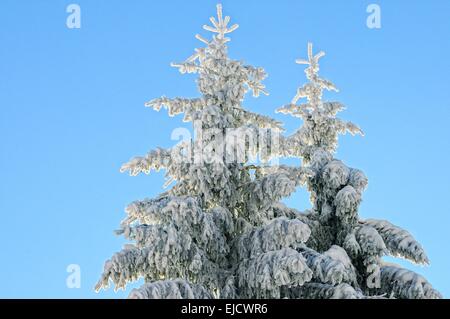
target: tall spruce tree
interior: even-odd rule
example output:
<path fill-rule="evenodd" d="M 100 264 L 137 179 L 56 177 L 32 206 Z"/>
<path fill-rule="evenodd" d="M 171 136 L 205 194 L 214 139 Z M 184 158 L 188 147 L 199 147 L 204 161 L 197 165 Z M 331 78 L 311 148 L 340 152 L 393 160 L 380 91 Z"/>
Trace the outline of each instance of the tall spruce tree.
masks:
<path fill-rule="evenodd" d="M 265 92 L 262 81 L 266 76 L 264 70 L 232 60 L 227 55 L 227 34 L 235 30 L 237 25 L 228 26 L 231 18 L 222 16 L 222 6 L 217 5 L 217 19 L 210 18 L 212 26 L 205 25 L 204 29 L 216 33 L 211 40 L 196 36 L 206 46 L 199 49 L 183 63 L 171 64 L 182 73 L 198 73 L 197 83 L 202 97 L 190 99 L 161 97 L 145 104 L 159 111 L 164 106 L 171 116 L 184 112 L 184 121 L 193 122 L 196 134 L 194 139 L 180 143 L 171 149 L 157 149 L 142 157 L 137 157 L 122 166 L 121 171 L 129 171 L 131 176 L 165 168 L 168 182 L 177 182 L 172 188 L 154 199 L 145 199 L 131 203 L 126 209 L 127 216 L 117 232 L 132 241 L 105 263 L 104 271 L 95 289 L 106 288 L 112 281 L 116 289 L 123 288 L 130 282 L 144 277 L 145 285 L 131 291 L 130 298 L 240 298 L 280 297 L 283 286 L 298 286 L 311 279 L 312 272 L 302 254 L 292 247 L 307 240 L 310 233 L 309 227 L 294 216 L 294 212 L 277 201 L 295 191 L 296 186 L 303 183 L 310 172 L 305 168 L 266 169 L 246 163 L 266 144 L 268 152 L 276 145 L 276 134 L 281 128 L 279 123 L 269 118 L 244 110 L 241 105 L 245 94 L 250 89 L 255 97 Z M 267 159 L 271 156 L 267 152 L 261 159 Z"/>
<path fill-rule="evenodd" d="M 294 134 L 283 140 L 283 150 L 285 155 L 302 158 L 303 166 L 313 171 L 313 176 L 308 179 L 307 184 L 313 209 L 303 214 L 301 220 L 310 226 L 311 234 L 306 244 L 307 248 L 315 251 L 310 258 L 317 259 L 317 265 L 321 264 L 323 255 L 333 255 L 344 263 L 351 273 L 351 280 L 341 284 L 320 277 L 307 283 L 301 287 L 289 290 L 290 297 L 317 298 L 361 298 L 374 297 L 399 298 L 441 298 L 440 294 L 420 275 L 396 265 L 383 262 L 381 258 L 385 255 L 404 258 L 416 264 L 427 265 L 429 261 L 422 247 L 407 231 L 384 220 L 369 219 L 365 220 L 358 218 L 358 208 L 362 199 L 362 193 L 369 182 L 362 171 L 348 167 L 341 161 L 333 157 L 337 147 L 338 135 L 347 133 L 364 135 L 358 126 L 341 120 L 335 115 L 345 107 L 339 102 L 322 101 L 323 90 L 337 91 L 335 84 L 318 76 L 319 66 L 319 59 L 325 55 L 322 51 L 314 55 L 311 42 L 308 46 L 308 58 L 296 60 L 297 63 L 307 65 L 305 72 L 309 82 L 299 88 L 293 100 L 277 111 L 302 119 L 303 124 Z M 305 102 L 297 104 L 301 98 Z"/>

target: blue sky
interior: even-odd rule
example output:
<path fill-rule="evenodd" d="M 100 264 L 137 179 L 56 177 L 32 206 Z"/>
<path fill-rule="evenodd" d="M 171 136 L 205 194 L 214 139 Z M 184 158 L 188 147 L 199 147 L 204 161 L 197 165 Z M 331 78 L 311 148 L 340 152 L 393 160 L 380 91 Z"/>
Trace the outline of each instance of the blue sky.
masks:
<path fill-rule="evenodd" d="M 1 171 L 0 198 L 2 252 L 0 256 L 0 297 L 110 298 L 127 296 L 127 291 L 115 293 L 111 290 L 97 294 L 93 290 L 104 263 L 125 242 L 112 234 L 124 216 L 123 208 L 131 201 L 154 196 L 161 192 L 164 179 L 162 172 L 133 178 L 118 172 L 120 165 L 134 155 L 139 155 L 159 146 L 168 147 L 175 143 L 169 138 L 173 129 L 184 125 L 180 117 L 169 118 L 165 111 L 158 113 L 143 107 L 145 101 L 162 95 L 191 97 L 198 95 L 192 75 L 181 76 L 169 63 L 187 58 L 200 43 L 194 37 L 195 33 L 208 34 L 200 28 L 215 11 L 215 1 L 125 1 L 111 0 L 45 1 L 1 0 L 0 5 L 0 158 Z M 246 108 L 283 120 L 289 134 L 301 124 L 295 119 L 274 113 L 274 109 L 291 100 L 297 87 L 305 81 L 303 67 L 295 64 L 294 59 L 305 56 L 308 41 L 327 53 L 321 64 L 321 74 L 335 82 L 341 93 L 326 96 L 348 105 L 341 117 L 359 124 L 366 133 L 365 138 L 342 136 L 337 156 L 349 165 L 363 170 L 370 180 L 360 211 L 360 216 L 386 219 L 409 230 L 425 247 L 432 263 L 430 267 L 417 267 L 405 262 L 400 263 L 424 275 L 446 297 L 450 297 L 450 256 L 448 246 L 450 239 L 450 172 L 448 168 L 450 151 L 450 84 L 449 1 L 250 1 L 224 0 L 224 10 L 240 27 L 232 36 L 229 53 L 232 58 L 265 68 L 269 75 L 265 83 L 271 96 L 255 99 L 248 95 L 244 103 Z M 66 24 L 66 8 L 72 2 L 81 6 L 81 29 L 67 29 Z M 382 29 L 368 29 L 366 8 L 371 3 L 380 4 Z M 81 289 L 69 289 L 66 285 L 68 264 L 78 264 L 81 268 Z M 301 210 L 309 207 L 306 191 L 301 189 L 286 202 Z"/>

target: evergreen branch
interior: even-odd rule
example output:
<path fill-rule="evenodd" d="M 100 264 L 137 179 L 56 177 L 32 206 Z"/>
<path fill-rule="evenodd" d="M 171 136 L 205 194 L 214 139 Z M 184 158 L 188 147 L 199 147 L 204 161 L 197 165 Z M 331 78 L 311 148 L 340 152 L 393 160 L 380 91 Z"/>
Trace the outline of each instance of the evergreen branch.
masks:
<path fill-rule="evenodd" d="M 307 241 L 311 232 L 308 226 L 297 219 L 289 219 L 285 217 L 280 217 L 271 220 L 268 224 L 253 229 L 241 235 L 237 238 L 233 248 L 233 251 L 237 254 L 236 259 L 239 260 L 256 257 L 258 255 L 271 251 L 278 250 L 284 248 L 295 248 L 302 243 Z"/>
<path fill-rule="evenodd" d="M 369 219 L 362 222 L 363 223 L 376 229 L 381 236 L 391 256 L 404 258 L 417 264 L 428 265 L 429 261 L 424 250 L 419 242 L 418 243 L 409 232 L 384 220 Z"/>
<path fill-rule="evenodd" d="M 442 295 L 432 287 L 430 283 L 422 276 L 412 271 L 390 264 L 386 264 L 381 267 L 381 287 L 380 289 L 381 293 L 385 293 L 393 297 L 403 299 L 441 299 Z"/>
<path fill-rule="evenodd" d="M 200 284 L 194 284 L 182 279 L 176 279 L 174 280 L 163 280 L 145 284 L 138 288 L 134 289 L 130 292 L 129 299 L 209 299 L 213 298 L 213 294 Z"/>
<path fill-rule="evenodd" d="M 242 298 L 280 298 L 280 291 L 283 286 L 300 286 L 311 280 L 312 276 L 312 271 L 308 268 L 305 258 L 299 253 L 293 249 L 285 248 L 280 250 L 267 252 L 254 258 L 245 260 L 239 264 L 237 275 L 240 290 L 242 290 Z"/>
<path fill-rule="evenodd" d="M 145 103 L 145 107 L 151 107 L 155 110 L 158 111 L 163 107 L 167 109 L 170 116 L 174 116 L 181 113 L 187 113 L 189 114 L 197 110 L 202 109 L 205 105 L 203 100 L 199 98 L 188 99 L 184 98 L 178 98 L 170 99 L 163 96 L 163 97 L 151 100 Z"/>

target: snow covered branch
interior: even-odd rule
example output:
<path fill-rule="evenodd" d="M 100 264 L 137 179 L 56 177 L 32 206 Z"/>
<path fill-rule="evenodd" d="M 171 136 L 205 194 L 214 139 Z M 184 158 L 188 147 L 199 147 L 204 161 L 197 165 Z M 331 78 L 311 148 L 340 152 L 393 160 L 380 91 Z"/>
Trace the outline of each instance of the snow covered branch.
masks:
<path fill-rule="evenodd" d="M 204 287 L 197 284 L 193 284 L 181 279 L 177 279 L 175 280 L 168 280 L 156 281 L 151 283 L 147 283 L 140 287 L 132 290 L 129 296 L 129 299 L 210 299 L 214 296 Z"/>
<path fill-rule="evenodd" d="M 307 247 L 301 248 L 299 250 L 306 259 L 307 266 L 313 271 L 313 280 L 317 280 L 323 283 L 327 283 L 335 285 L 345 282 L 351 284 L 355 284 L 357 280 L 355 270 L 351 262 L 344 249 L 338 246 L 334 245 L 327 251 L 321 254 Z"/>
<path fill-rule="evenodd" d="M 243 234 L 238 238 L 234 248 L 234 250 L 239 256 L 238 260 L 243 259 L 251 258 L 266 252 L 273 251 L 288 247 L 295 248 L 300 244 L 306 242 L 310 234 L 310 230 L 308 226 L 297 219 L 289 219 L 285 217 L 280 217 L 272 220 L 267 224 L 261 227 L 255 228 L 248 232 Z"/>
<path fill-rule="evenodd" d="M 403 299 L 438 299 L 442 298 L 442 295 L 432 287 L 424 277 L 409 270 L 393 265 L 386 265 L 381 267 L 381 292 L 392 295 L 392 297 Z"/>
<path fill-rule="evenodd" d="M 429 261 L 423 248 L 414 238 L 409 232 L 384 220 L 369 219 L 362 222 L 363 223 L 376 229 L 383 239 L 389 252 L 389 254 L 395 257 L 400 257 L 411 261 L 415 263 L 425 265 L 429 264 Z"/>
<path fill-rule="evenodd" d="M 312 272 L 308 267 L 305 259 L 300 253 L 293 249 L 285 248 L 280 250 L 267 252 L 254 258 L 243 261 L 239 266 L 237 272 L 239 284 L 242 290 L 242 297 L 247 298 L 280 298 L 280 291 L 282 286 L 300 286 L 312 279 Z"/>
<path fill-rule="evenodd" d="M 294 288 L 287 292 L 287 297 L 291 298 L 302 299 L 363 299 L 364 295 L 360 292 L 356 290 L 350 285 L 346 283 L 342 283 L 338 285 L 327 284 L 321 283 L 311 282 L 303 285 L 303 286 Z"/>
<path fill-rule="evenodd" d="M 202 99 L 198 98 L 189 99 L 183 98 L 178 98 L 170 99 L 163 96 L 163 97 L 151 100 L 145 103 L 145 107 L 150 107 L 157 111 L 164 107 L 168 110 L 169 116 L 174 116 L 181 113 L 185 113 L 185 121 L 190 120 L 189 116 L 195 111 L 202 109 L 205 105 L 205 103 Z"/>

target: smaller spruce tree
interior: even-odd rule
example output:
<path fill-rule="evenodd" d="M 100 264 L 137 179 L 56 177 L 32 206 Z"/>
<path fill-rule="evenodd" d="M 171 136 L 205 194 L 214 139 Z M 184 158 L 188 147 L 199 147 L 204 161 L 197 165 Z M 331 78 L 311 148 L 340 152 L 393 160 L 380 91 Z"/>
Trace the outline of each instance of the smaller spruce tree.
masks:
<path fill-rule="evenodd" d="M 308 65 L 305 71 L 308 82 L 298 89 L 293 101 L 277 111 L 303 119 L 303 125 L 292 135 L 283 140 L 283 151 L 285 155 L 301 158 L 304 166 L 314 172 L 307 182 L 312 208 L 303 215 L 302 219 L 310 228 L 311 234 L 305 246 L 314 250 L 310 257 L 318 264 L 322 263 L 322 256 L 326 254 L 331 255 L 340 260 L 351 274 L 351 280 L 328 280 L 320 276 L 300 287 L 290 290 L 290 297 L 313 298 L 366 298 L 381 297 L 414 299 L 419 298 L 441 298 L 440 294 L 420 275 L 396 265 L 383 262 L 381 258 L 385 255 L 404 258 L 416 264 L 427 265 L 429 261 L 422 247 L 409 232 L 384 220 L 369 219 L 365 220 L 359 218 L 358 209 L 362 199 L 362 193 L 369 182 L 361 170 L 348 167 L 341 161 L 333 157 L 337 147 L 339 134 L 351 133 L 363 135 L 361 129 L 353 123 L 343 121 L 335 116 L 345 108 L 341 103 L 323 101 L 323 90 L 337 91 L 334 84 L 318 75 L 319 67 L 319 59 L 326 54 L 322 51 L 314 55 L 311 42 L 308 46 L 308 58 L 296 60 L 298 64 Z M 336 277 L 339 273 L 330 273 L 330 277 Z M 304 103 L 297 104 L 300 99 L 306 99 Z"/>

